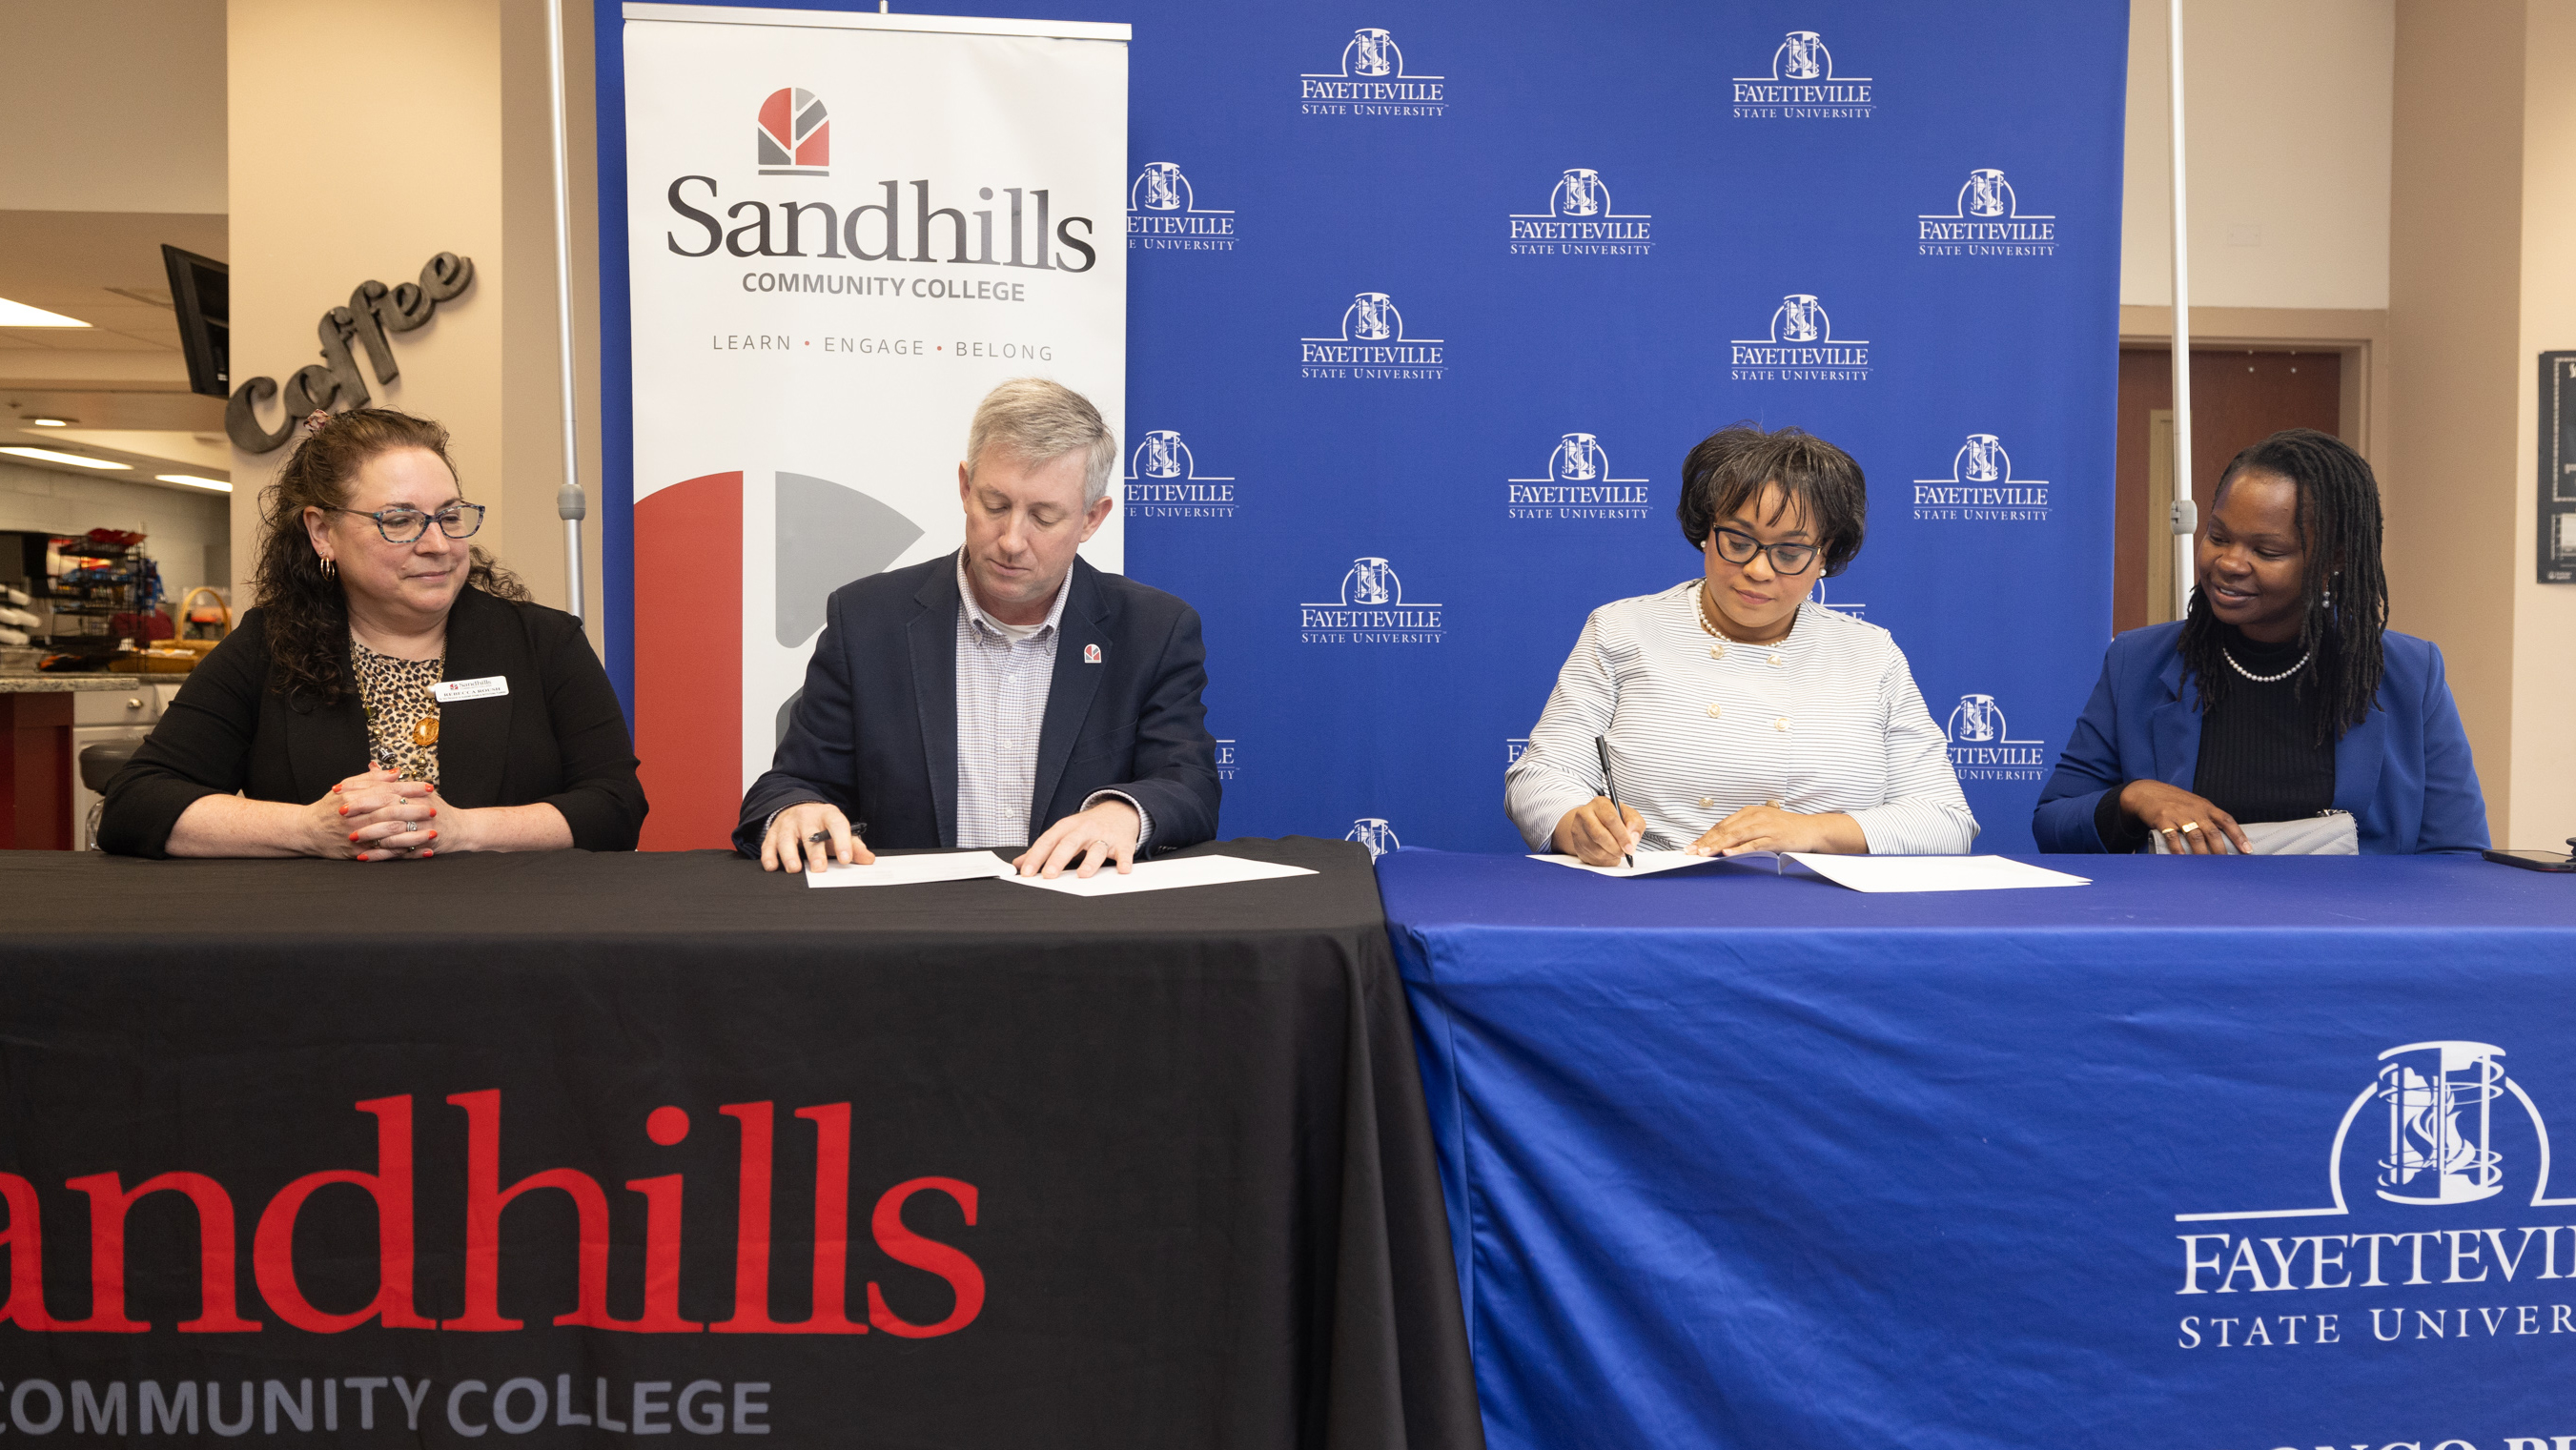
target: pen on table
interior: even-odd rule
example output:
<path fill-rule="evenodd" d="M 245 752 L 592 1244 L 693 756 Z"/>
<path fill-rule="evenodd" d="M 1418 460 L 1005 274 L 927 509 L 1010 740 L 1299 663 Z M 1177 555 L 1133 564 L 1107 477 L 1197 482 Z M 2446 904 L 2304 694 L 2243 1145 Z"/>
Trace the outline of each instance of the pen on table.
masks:
<path fill-rule="evenodd" d="M 1621 832 L 1625 833 L 1624 811 L 1619 802 L 1611 772 L 1610 755 L 1605 736 L 1596 736 L 1596 747 L 1605 782 L 1605 794 L 1613 806 Z M 1633 869 L 1633 855 L 1623 852 L 1622 856 L 1623 864 Z"/>

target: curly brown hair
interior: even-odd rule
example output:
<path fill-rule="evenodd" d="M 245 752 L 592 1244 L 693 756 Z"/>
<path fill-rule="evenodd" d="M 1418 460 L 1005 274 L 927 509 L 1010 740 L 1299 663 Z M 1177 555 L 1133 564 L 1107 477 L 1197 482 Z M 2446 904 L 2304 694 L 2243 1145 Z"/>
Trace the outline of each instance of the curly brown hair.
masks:
<path fill-rule="evenodd" d="M 302 520 L 305 508 L 340 509 L 347 505 L 349 487 L 365 464 L 382 453 L 416 447 L 433 453 L 455 474 L 447 429 L 439 423 L 386 408 L 364 407 L 333 415 L 306 432 L 263 494 L 254 580 L 254 602 L 262 613 L 270 659 L 270 687 L 285 695 L 333 703 L 351 689 L 345 673 L 350 637 L 346 599 L 337 573 L 325 573 Z M 479 547 L 471 547 L 467 585 L 501 598 L 524 601 L 531 597 L 525 586 Z"/>

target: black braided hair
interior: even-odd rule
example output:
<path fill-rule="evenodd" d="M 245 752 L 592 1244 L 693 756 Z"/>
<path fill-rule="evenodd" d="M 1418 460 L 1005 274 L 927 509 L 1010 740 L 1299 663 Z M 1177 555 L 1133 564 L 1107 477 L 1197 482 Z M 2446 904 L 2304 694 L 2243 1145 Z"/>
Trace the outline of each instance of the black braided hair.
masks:
<path fill-rule="evenodd" d="M 2211 506 L 2240 473 L 2270 473 L 2289 479 L 2296 488 L 2296 523 L 2302 543 L 2304 612 L 2298 643 L 2314 657 L 2314 668 L 2301 676 L 2297 688 L 2309 706 L 2318 744 L 2330 743 L 2364 720 L 2375 704 L 2383 669 L 2383 639 L 2389 607 L 2382 563 L 2382 514 L 2371 466 L 2340 438 L 2308 428 L 2277 432 L 2237 453 L 2222 474 Z M 2239 683 L 2220 656 L 2222 630 L 2202 592 L 2195 586 L 2179 644 L 2184 664 L 2197 678 L 2202 710 L 2222 699 Z"/>

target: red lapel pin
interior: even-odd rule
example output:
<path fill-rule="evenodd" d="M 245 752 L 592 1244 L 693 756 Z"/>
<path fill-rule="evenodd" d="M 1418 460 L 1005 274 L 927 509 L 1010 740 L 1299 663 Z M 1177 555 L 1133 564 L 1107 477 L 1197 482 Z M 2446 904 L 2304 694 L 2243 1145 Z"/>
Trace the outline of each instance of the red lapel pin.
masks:
<path fill-rule="evenodd" d="M 1098 664 L 1102 662 L 1102 652 L 1098 644 L 1086 644 L 1083 653 L 1084 662 L 1088 664 Z"/>

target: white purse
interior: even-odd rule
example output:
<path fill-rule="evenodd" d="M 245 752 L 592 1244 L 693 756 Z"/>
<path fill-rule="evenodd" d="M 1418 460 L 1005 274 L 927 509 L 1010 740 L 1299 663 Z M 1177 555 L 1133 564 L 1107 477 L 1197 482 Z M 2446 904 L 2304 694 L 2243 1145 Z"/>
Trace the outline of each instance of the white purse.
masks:
<path fill-rule="evenodd" d="M 2358 855 L 2357 824 L 2351 813 L 2331 808 L 2315 816 L 2291 821 L 2239 823 L 2251 850 L 2243 854 L 2268 855 Z M 2154 854 L 2179 854 L 2169 842 L 2174 838 L 2156 831 L 2149 836 Z M 2221 854 L 2238 854 L 2223 834 L 2213 833 Z"/>

